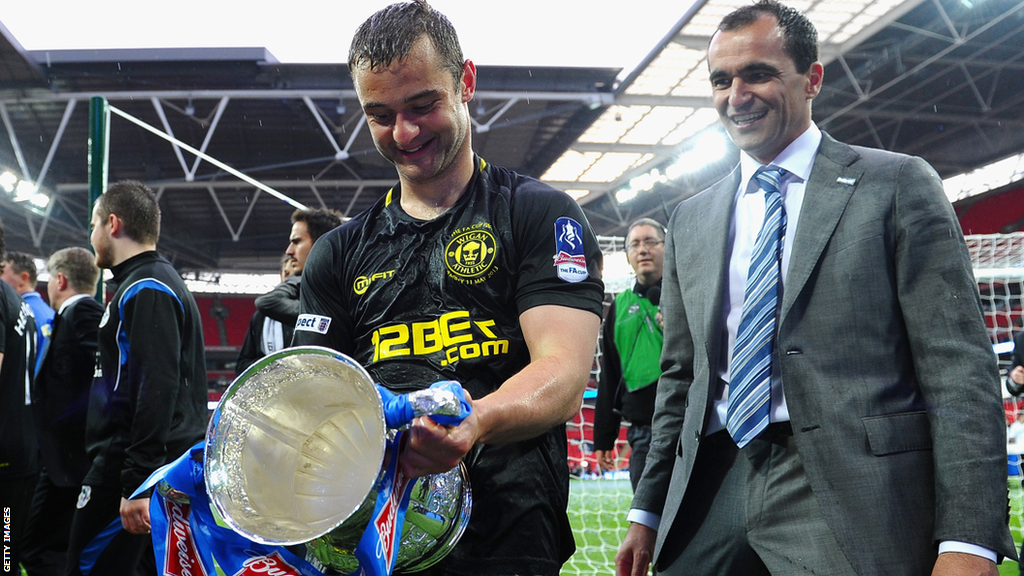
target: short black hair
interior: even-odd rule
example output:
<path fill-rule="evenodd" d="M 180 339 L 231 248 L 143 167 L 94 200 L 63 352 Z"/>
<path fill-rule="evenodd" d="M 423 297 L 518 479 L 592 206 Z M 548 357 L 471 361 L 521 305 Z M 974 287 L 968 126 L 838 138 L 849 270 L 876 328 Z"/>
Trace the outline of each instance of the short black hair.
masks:
<path fill-rule="evenodd" d="M 307 231 L 312 241 L 314 242 L 325 233 L 341 225 L 344 220 L 343 214 L 339 211 L 331 209 L 301 209 L 294 211 L 291 217 L 291 223 L 302 222 L 306 224 Z"/>
<path fill-rule="evenodd" d="M 29 283 L 33 286 L 37 283 L 38 271 L 34 261 L 33 257 L 28 254 L 21 252 L 6 252 L 3 257 L 6 265 L 9 265 L 16 275 L 28 272 Z"/>
<path fill-rule="evenodd" d="M 357 28 L 350 46 L 348 65 L 350 73 L 361 67 L 366 67 L 371 71 L 387 67 L 409 55 L 415 43 L 424 35 L 428 38 L 439 55 L 445 68 L 452 74 L 456 84 L 462 79 L 464 59 L 455 29 L 446 16 L 433 8 L 424 0 L 415 0 L 408 2 L 400 2 L 392 4 L 375 13 Z"/>
<path fill-rule="evenodd" d="M 818 35 L 815 27 L 802 12 L 774 0 L 759 0 L 758 2 L 738 8 L 724 17 L 718 27 L 718 31 L 732 31 L 746 27 L 766 15 L 774 17 L 783 33 L 784 41 L 783 49 L 791 57 L 798 73 L 803 74 L 807 72 L 812 64 L 818 60 Z"/>
<path fill-rule="evenodd" d="M 143 244 L 156 244 L 159 238 L 161 214 L 155 194 L 146 186 L 138 181 L 127 180 L 111 184 L 105 193 L 99 196 L 96 202 L 97 213 L 104 220 L 111 214 L 117 215 L 123 223 L 126 236 L 136 242 Z"/>

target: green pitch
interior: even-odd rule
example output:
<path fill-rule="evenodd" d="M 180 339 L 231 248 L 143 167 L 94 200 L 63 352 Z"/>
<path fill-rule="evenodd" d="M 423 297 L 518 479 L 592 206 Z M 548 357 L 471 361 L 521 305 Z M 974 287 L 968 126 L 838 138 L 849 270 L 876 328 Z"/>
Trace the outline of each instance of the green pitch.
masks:
<path fill-rule="evenodd" d="M 1022 515 L 1024 515 L 1024 492 L 1021 488 L 1021 478 L 1017 477 L 1010 477 L 1008 481 L 1009 493 L 1011 507 L 1010 520 L 1010 529 L 1019 551 L 1022 539 Z M 999 566 L 999 572 L 1000 576 L 1018 576 L 1020 573 L 1017 563 L 1010 560 L 1005 560 Z"/>
<path fill-rule="evenodd" d="M 563 567 L 561 576 L 579 575 L 594 576 L 614 575 L 614 557 L 628 527 L 626 519 L 632 497 L 632 492 L 629 480 L 584 480 L 573 478 L 570 482 L 570 492 L 568 512 L 577 548 L 576 553 Z"/>
<path fill-rule="evenodd" d="M 577 548 L 576 554 L 562 567 L 561 576 L 605 576 L 614 574 L 614 556 L 628 528 L 626 517 L 632 496 L 629 480 L 581 480 L 573 478 L 570 483 L 570 496 L 568 510 Z M 1024 492 L 1021 488 L 1021 478 L 1010 477 L 1008 483 L 1011 507 L 1010 528 L 1019 550 L 1024 532 Z M 1016 562 L 1005 560 L 999 567 L 999 576 L 1018 576 L 1020 572 Z"/>

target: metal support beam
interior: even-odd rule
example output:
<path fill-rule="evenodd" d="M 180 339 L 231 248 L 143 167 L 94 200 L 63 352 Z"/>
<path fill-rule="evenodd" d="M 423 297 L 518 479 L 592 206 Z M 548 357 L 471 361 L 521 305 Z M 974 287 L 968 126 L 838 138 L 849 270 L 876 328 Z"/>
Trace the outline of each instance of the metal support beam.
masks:
<path fill-rule="evenodd" d="M 302 99 L 316 120 L 323 133 L 335 151 L 335 157 L 341 160 L 346 159 L 348 155 L 340 148 L 336 140 L 332 131 L 328 129 L 325 123 L 322 112 L 309 96 L 303 96 Z"/>
<path fill-rule="evenodd" d="M 943 58 L 947 54 L 959 48 L 962 44 L 970 42 L 974 38 L 1008 18 L 1015 17 L 1024 7 L 1024 1 L 998 16 L 993 18 L 977 29 L 932 56 L 926 59 L 902 75 L 896 77 L 870 92 L 867 97 L 872 98 L 902 81 L 908 76 L 912 76 L 932 63 Z M 826 124 L 845 115 L 850 111 L 860 106 L 865 100 L 858 100 L 835 111 L 819 124 Z"/>
<path fill-rule="evenodd" d="M 14 129 L 13 123 L 11 121 L 5 101 L 0 101 L 0 119 L 2 119 L 7 129 L 8 133 L 16 159 L 22 172 L 24 178 L 28 180 L 32 179 Z"/>
<path fill-rule="evenodd" d="M 220 100 L 216 109 L 213 120 L 208 129 L 203 142 L 200 148 L 201 152 L 205 152 L 218 126 L 220 120 L 230 100 L 228 96 L 224 96 Z M 190 179 L 194 179 L 195 175 L 202 160 L 202 156 L 196 156 L 192 167 L 189 173 Z"/>
<path fill-rule="evenodd" d="M 109 111 L 148 131 L 161 138 L 171 142 L 191 153 L 202 158 L 242 180 L 269 193 L 279 199 L 299 209 L 306 209 L 305 205 L 281 193 L 222 162 L 182 142 L 146 123 L 115 107 L 109 107 Z"/>
<path fill-rule="evenodd" d="M 476 127 L 478 133 L 484 133 L 489 132 L 493 123 L 497 120 L 504 116 L 505 113 L 514 105 L 519 102 L 519 98 L 510 98 L 486 123 L 482 124 L 478 123 L 475 118 L 470 117 L 471 121 Z"/>

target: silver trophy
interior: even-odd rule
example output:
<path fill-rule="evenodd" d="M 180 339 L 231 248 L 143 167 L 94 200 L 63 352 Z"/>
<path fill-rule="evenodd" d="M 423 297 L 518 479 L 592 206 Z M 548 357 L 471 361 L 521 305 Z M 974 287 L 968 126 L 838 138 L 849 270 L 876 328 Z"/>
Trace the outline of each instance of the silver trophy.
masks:
<path fill-rule="evenodd" d="M 339 352 L 319 347 L 295 347 L 270 354 L 239 375 L 224 394 L 211 419 L 205 453 L 205 485 L 215 510 L 233 530 L 253 541 L 276 545 L 307 544 L 308 560 L 344 573 L 352 572 L 358 565 L 353 553 L 373 511 L 385 453 L 387 433 L 382 402 L 369 374 L 355 361 Z M 407 573 L 422 570 L 441 560 L 459 540 L 469 520 L 472 497 L 465 468 L 461 465 L 448 472 L 419 478 L 413 488 L 398 550 L 395 573 Z M 422 404 L 437 403 L 421 390 Z"/>

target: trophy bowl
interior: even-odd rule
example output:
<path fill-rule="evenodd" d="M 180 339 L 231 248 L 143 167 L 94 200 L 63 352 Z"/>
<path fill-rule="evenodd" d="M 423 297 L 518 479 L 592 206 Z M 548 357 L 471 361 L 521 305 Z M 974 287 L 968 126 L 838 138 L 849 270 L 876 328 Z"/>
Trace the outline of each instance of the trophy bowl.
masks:
<path fill-rule="evenodd" d="M 387 433 L 381 399 L 368 372 L 353 359 L 330 349 L 308 346 L 283 349 L 271 354 L 249 367 L 229 386 L 210 419 L 204 463 L 206 487 L 215 511 L 234 531 L 256 542 L 284 546 L 309 542 L 335 529 L 361 507 L 375 486 L 385 451 Z"/>

